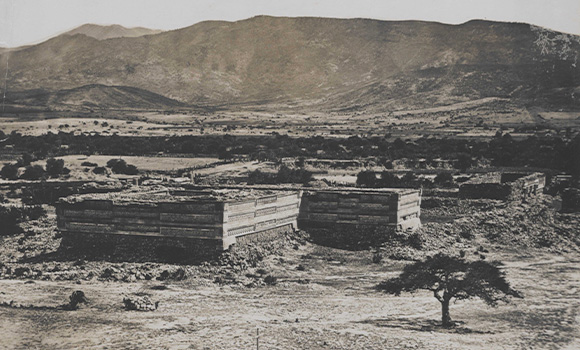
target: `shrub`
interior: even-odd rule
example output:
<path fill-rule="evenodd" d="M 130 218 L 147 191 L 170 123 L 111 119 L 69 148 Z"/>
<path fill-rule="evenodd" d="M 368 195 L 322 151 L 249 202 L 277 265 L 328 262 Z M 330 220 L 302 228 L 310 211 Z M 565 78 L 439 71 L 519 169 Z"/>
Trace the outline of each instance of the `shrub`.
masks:
<path fill-rule="evenodd" d="M 39 165 L 30 165 L 25 168 L 24 174 L 23 172 L 22 177 L 22 178 L 28 180 L 38 180 L 44 177 L 45 175 L 45 171 L 43 167 Z"/>
<path fill-rule="evenodd" d="M 422 249 L 425 243 L 425 239 L 419 231 L 414 231 L 408 238 L 408 243 L 414 248 L 418 250 Z"/>
<path fill-rule="evenodd" d="M 375 172 L 371 171 L 367 171 L 366 170 L 359 172 L 357 175 L 356 185 L 360 187 L 366 187 L 371 188 L 376 187 L 377 183 L 377 178 Z"/>
<path fill-rule="evenodd" d="M 126 167 L 124 175 L 125 174 L 128 175 L 136 175 L 138 174 L 138 170 L 136 166 L 130 164 Z"/>
<path fill-rule="evenodd" d="M 64 160 L 62 159 L 49 158 L 46 162 L 46 173 L 51 177 L 57 177 L 65 172 L 64 164 Z"/>
<path fill-rule="evenodd" d="M 453 185 L 454 181 L 453 177 L 450 173 L 446 172 L 442 172 L 438 174 L 437 175 L 434 180 L 434 183 L 441 186 L 449 186 Z"/>
<path fill-rule="evenodd" d="M 125 160 L 121 159 L 110 159 L 107 163 L 107 167 L 111 168 L 112 172 L 116 174 L 134 175 L 138 174 L 138 169 L 133 165 L 128 165 Z"/>
<path fill-rule="evenodd" d="M 81 163 L 81 166 L 90 167 L 96 167 L 99 165 L 96 163 L 85 161 Z"/>
<path fill-rule="evenodd" d="M 18 170 L 19 168 L 17 164 L 14 164 L 6 163 L 2 168 L 0 171 L 0 176 L 5 179 L 14 180 L 18 178 Z"/>
<path fill-rule="evenodd" d="M 40 206 L 11 207 L 0 206 L 0 235 L 7 235 L 19 233 L 23 230 L 19 227 L 19 223 L 29 220 L 35 220 L 46 214 L 46 211 Z"/>
<path fill-rule="evenodd" d="M 276 285 L 277 283 L 277 277 L 270 275 L 269 275 L 264 278 L 264 282 L 268 285 Z"/>
<path fill-rule="evenodd" d="M 96 167 L 93 169 L 93 173 L 103 175 L 101 174 L 106 174 L 107 171 L 105 167 Z"/>
<path fill-rule="evenodd" d="M 27 166 L 31 164 L 31 163 L 34 159 L 32 155 L 28 153 L 24 153 L 21 158 L 19 162 L 21 166 Z"/>

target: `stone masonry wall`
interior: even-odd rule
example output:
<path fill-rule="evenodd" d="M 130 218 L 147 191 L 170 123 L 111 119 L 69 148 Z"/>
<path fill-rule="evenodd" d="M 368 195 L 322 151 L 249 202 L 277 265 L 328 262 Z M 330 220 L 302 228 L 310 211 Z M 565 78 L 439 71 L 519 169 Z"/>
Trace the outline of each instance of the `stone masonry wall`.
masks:
<path fill-rule="evenodd" d="M 316 191 L 305 194 L 302 199 L 299 220 L 299 228 L 326 228 L 330 229 L 348 226 L 352 228 L 361 227 L 390 227 L 390 230 L 413 229 L 420 227 L 420 206 L 421 196 L 419 190 L 396 191 L 359 191 L 355 190 L 345 191 Z"/>
<path fill-rule="evenodd" d="M 503 175 L 498 179 L 494 177 L 494 180 L 499 180 L 499 182 L 489 182 L 485 183 L 477 182 L 470 182 L 461 185 L 459 189 L 459 198 L 482 199 L 492 199 L 508 201 L 519 200 L 524 200 L 528 197 L 533 196 L 542 192 L 545 185 L 545 177 L 542 173 L 524 174 L 514 174 L 508 173 Z"/>

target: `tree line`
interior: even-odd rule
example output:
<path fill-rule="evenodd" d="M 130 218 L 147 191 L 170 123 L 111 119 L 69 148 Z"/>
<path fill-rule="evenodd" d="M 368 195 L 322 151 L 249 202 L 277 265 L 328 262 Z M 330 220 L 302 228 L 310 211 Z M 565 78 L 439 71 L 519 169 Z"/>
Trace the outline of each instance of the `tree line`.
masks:
<path fill-rule="evenodd" d="M 424 137 L 416 140 L 390 139 L 386 137 L 372 137 L 326 138 L 318 136 L 293 138 L 286 135 L 248 136 L 214 135 L 157 137 L 129 136 L 65 133 L 67 132 L 49 133 L 39 136 L 26 136 L 15 132 L 6 135 L 0 131 L 0 150 L 10 148 L 10 152 L 28 152 L 38 159 L 42 159 L 70 154 L 136 155 L 177 154 L 186 154 L 192 156 L 217 156 L 223 159 L 241 158 L 264 161 L 277 161 L 286 157 L 300 157 L 330 159 L 348 159 L 375 158 L 379 164 L 388 167 L 395 159 L 425 159 L 427 163 L 439 158 L 453 160 L 456 169 L 465 169 L 482 160 L 486 160 L 495 166 L 525 166 L 555 169 L 568 172 L 576 176 L 580 175 L 580 135 L 568 141 L 558 136 L 537 137 L 533 136 L 517 141 L 508 134 L 497 133 L 491 140 L 476 140 Z"/>

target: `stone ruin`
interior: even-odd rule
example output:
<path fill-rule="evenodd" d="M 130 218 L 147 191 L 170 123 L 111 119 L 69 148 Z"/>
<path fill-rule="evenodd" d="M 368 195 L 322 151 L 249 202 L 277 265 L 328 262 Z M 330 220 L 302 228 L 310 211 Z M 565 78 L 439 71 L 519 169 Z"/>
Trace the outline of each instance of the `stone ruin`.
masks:
<path fill-rule="evenodd" d="M 521 200 L 525 200 L 538 194 L 542 193 L 545 186 L 545 176 L 541 173 L 490 173 L 479 177 L 476 177 L 462 184 L 459 188 L 459 197 L 473 199 L 492 199 L 508 201 Z"/>
<path fill-rule="evenodd" d="M 234 244 L 241 245 L 271 241 L 299 228 L 308 231 L 323 228 L 334 230 L 348 229 L 350 235 L 361 236 L 368 234 L 369 228 L 380 228 L 383 232 L 412 231 L 420 226 L 421 191 L 409 189 L 368 189 L 348 188 L 321 190 L 302 190 L 245 188 L 241 189 L 227 189 L 163 190 L 73 196 L 62 199 L 57 204 L 57 224 L 62 236 L 62 247 L 109 256 L 148 256 L 148 260 L 200 261 L 214 259 Z"/>
<path fill-rule="evenodd" d="M 297 220 L 301 193 L 294 191 L 234 190 L 223 190 L 175 191 L 163 190 L 151 192 L 129 192 L 117 194 L 87 195 L 67 197 L 57 204 L 57 225 L 63 236 L 62 245 L 70 248 L 100 252 L 111 255 L 129 255 L 133 253 L 152 253 L 162 260 L 166 258 L 178 260 L 202 260 L 214 258 L 244 236 L 260 234 L 260 239 L 269 239 L 278 234 L 294 230 L 297 226 Z"/>

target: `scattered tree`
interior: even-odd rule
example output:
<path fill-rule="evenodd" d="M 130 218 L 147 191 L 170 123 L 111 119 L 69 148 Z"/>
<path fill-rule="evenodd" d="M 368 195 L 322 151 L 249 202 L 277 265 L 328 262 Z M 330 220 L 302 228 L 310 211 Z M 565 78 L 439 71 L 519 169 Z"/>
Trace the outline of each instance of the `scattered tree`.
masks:
<path fill-rule="evenodd" d="M 44 177 L 45 176 L 45 172 L 44 168 L 40 165 L 30 165 L 25 168 L 24 174 L 23 172 L 22 177 L 22 178 L 28 180 L 38 180 Z"/>
<path fill-rule="evenodd" d="M 107 167 L 111 168 L 112 172 L 116 174 L 134 175 L 138 175 L 138 170 L 136 166 L 128 164 L 122 159 L 111 159 L 106 163 Z"/>
<path fill-rule="evenodd" d="M 93 173 L 97 174 L 101 174 L 102 175 L 107 173 L 107 169 L 104 167 L 98 166 L 93 169 Z"/>
<path fill-rule="evenodd" d="M 441 172 L 437 174 L 437 175 L 434 179 L 434 183 L 441 186 L 449 186 L 453 185 L 454 180 L 452 174 L 447 172 Z"/>
<path fill-rule="evenodd" d="M 34 158 L 30 153 L 23 153 L 20 160 L 19 161 L 20 166 L 26 166 L 30 165 Z"/>
<path fill-rule="evenodd" d="M 372 188 L 377 186 L 377 179 L 376 175 L 374 171 L 370 171 L 364 170 L 357 174 L 357 178 L 356 182 L 357 186 L 362 187 Z"/>
<path fill-rule="evenodd" d="M 403 271 L 398 277 L 390 279 L 379 284 L 376 289 L 398 296 L 403 292 L 414 292 L 418 290 L 427 290 L 432 291 L 434 296 L 442 305 L 442 323 L 444 327 L 453 326 L 449 311 L 449 304 L 452 299 L 463 300 L 477 297 L 483 299 L 489 306 L 496 306 L 499 301 L 509 302 L 509 296 L 520 298 L 524 297 L 519 292 L 511 287 L 505 278 L 505 274 L 499 269 L 500 262 L 473 261 L 469 262 L 462 258 L 449 256 L 440 253 L 432 257 L 406 266 Z"/>
<path fill-rule="evenodd" d="M 18 170 L 19 168 L 17 164 L 6 163 L 2 168 L 0 171 L 0 176 L 5 179 L 14 180 L 18 178 Z"/>
<path fill-rule="evenodd" d="M 46 173 L 51 177 L 57 177 L 65 172 L 64 164 L 64 160 L 62 159 L 49 158 L 46 162 Z"/>

